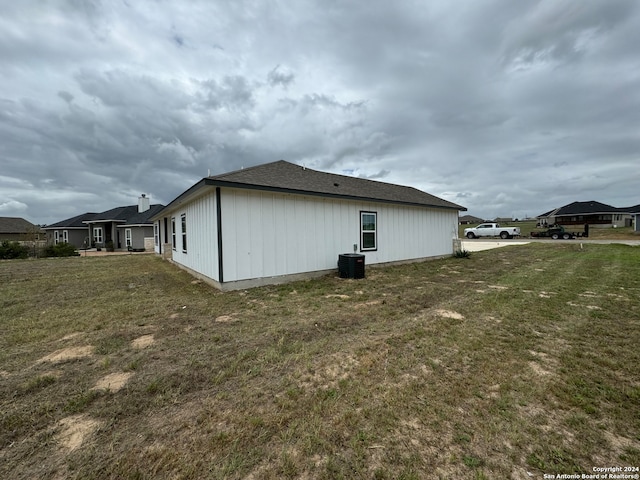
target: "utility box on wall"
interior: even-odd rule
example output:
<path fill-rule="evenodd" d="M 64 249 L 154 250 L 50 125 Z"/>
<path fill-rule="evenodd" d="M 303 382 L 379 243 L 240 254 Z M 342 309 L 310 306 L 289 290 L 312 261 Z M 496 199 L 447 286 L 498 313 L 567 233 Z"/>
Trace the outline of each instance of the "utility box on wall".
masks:
<path fill-rule="evenodd" d="M 339 274 L 340 278 L 348 278 L 359 279 L 365 277 L 365 255 L 352 253 L 354 254 L 339 254 L 338 264 Z"/>

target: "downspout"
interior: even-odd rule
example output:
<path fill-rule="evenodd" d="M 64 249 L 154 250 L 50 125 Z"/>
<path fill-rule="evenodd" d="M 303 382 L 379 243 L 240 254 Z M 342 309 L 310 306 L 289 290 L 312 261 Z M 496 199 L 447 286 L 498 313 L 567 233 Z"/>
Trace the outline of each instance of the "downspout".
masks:
<path fill-rule="evenodd" d="M 223 270 L 223 248 L 222 229 L 221 206 L 221 191 L 220 187 L 216 187 L 216 210 L 217 232 L 218 261 L 218 272 L 219 282 L 221 285 L 224 281 Z"/>

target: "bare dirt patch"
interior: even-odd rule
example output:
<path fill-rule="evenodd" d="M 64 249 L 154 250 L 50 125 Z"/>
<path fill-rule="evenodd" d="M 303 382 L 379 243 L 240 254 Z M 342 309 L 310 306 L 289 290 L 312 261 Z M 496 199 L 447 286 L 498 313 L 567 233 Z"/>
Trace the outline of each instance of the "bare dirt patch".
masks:
<path fill-rule="evenodd" d="M 569 301 L 568 303 L 567 301 L 567 305 L 574 307 L 583 308 L 589 310 L 601 310 L 602 308 L 598 306 L 592 305 L 581 305 L 574 302 Z"/>
<path fill-rule="evenodd" d="M 530 367 L 537 375 L 542 376 L 546 376 L 551 375 L 551 372 L 545 369 L 538 363 L 534 361 L 533 361 L 528 362 L 528 363 Z"/>
<path fill-rule="evenodd" d="M 87 346 L 72 347 L 58 350 L 38 360 L 37 363 L 45 363 L 43 362 L 58 363 L 75 359 L 88 357 L 94 354 L 95 347 L 90 345 L 89 345 Z"/>
<path fill-rule="evenodd" d="M 215 318 L 215 322 L 222 323 L 229 323 L 235 321 L 234 315 L 232 314 L 230 315 L 222 315 Z"/>
<path fill-rule="evenodd" d="M 632 439 L 621 436 L 609 431 L 604 431 L 603 433 L 605 438 L 612 448 L 618 455 L 622 454 L 625 450 L 630 449 L 636 449 L 640 448 L 640 442 L 635 441 Z"/>
<path fill-rule="evenodd" d="M 552 296 L 558 294 L 554 292 L 541 291 L 538 295 L 539 298 L 552 298 Z"/>
<path fill-rule="evenodd" d="M 133 340 L 131 344 L 133 348 L 139 349 L 143 349 L 148 347 L 154 343 L 155 342 L 154 335 L 152 334 L 147 334 L 149 335 L 144 335 Z"/>
<path fill-rule="evenodd" d="M 111 392 L 116 392 L 123 388 L 127 384 L 129 380 L 134 374 L 131 372 L 119 372 L 110 374 L 100 379 L 92 389 L 93 390 L 107 390 Z"/>
<path fill-rule="evenodd" d="M 80 332 L 74 332 L 64 336 L 59 340 L 64 341 L 66 341 L 77 337 L 83 334 Z"/>
<path fill-rule="evenodd" d="M 488 397 L 491 398 L 499 398 L 500 396 L 500 384 L 495 384 L 488 387 L 489 394 L 488 392 Z"/>
<path fill-rule="evenodd" d="M 589 291 L 586 291 L 586 292 L 579 294 L 578 295 L 582 297 L 589 298 L 598 298 L 599 296 L 597 293 Z"/>
<path fill-rule="evenodd" d="M 330 363 L 312 373 L 303 376 L 300 386 L 304 389 L 317 389 L 326 390 L 336 386 L 339 381 L 349 378 L 353 370 L 360 365 L 359 361 L 354 355 L 340 354 L 336 353 L 330 357 Z"/>
<path fill-rule="evenodd" d="M 58 424 L 62 431 L 55 437 L 60 446 L 69 453 L 79 448 L 86 439 L 90 435 L 99 428 L 100 422 L 85 415 L 75 415 L 61 420 Z"/>
<path fill-rule="evenodd" d="M 440 309 L 434 311 L 434 313 L 439 316 L 445 318 L 453 319 L 458 320 L 463 320 L 464 316 L 461 314 L 457 312 Z"/>
<path fill-rule="evenodd" d="M 374 300 L 370 301 L 356 304 L 355 303 L 354 308 L 360 308 L 369 306 L 378 305 L 382 303 L 382 301 L 380 300 Z"/>

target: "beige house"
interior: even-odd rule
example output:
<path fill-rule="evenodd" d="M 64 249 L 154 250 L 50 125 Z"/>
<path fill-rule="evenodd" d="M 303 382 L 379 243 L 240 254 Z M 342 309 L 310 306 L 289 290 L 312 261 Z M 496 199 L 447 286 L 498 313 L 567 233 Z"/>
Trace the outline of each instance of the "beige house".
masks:
<path fill-rule="evenodd" d="M 45 238 L 45 233 L 41 228 L 22 218 L 18 217 L 0 217 L 0 241 L 16 241 L 20 242 L 27 241 L 39 241 Z"/>

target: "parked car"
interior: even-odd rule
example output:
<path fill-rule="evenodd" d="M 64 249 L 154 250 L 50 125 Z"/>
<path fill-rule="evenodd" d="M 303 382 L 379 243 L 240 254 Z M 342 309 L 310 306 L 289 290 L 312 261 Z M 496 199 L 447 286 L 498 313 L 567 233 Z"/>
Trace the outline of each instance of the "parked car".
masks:
<path fill-rule="evenodd" d="M 476 227 L 464 229 L 464 236 L 471 239 L 482 237 L 496 237 L 498 236 L 503 239 L 512 238 L 515 236 L 520 236 L 520 227 L 504 227 L 497 223 L 483 223 Z"/>

